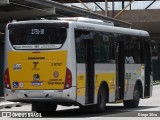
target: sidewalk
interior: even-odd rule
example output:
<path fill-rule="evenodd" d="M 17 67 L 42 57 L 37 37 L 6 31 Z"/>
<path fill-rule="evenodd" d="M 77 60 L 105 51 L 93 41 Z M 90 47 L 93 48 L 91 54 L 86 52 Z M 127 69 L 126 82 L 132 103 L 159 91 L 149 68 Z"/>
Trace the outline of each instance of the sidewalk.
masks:
<path fill-rule="evenodd" d="M 0 109 L 7 108 L 15 107 L 19 107 L 25 104 L 25 103 L 16 102 L 12 102 L 4 101 L 4 97 L 0 97 Z"/>

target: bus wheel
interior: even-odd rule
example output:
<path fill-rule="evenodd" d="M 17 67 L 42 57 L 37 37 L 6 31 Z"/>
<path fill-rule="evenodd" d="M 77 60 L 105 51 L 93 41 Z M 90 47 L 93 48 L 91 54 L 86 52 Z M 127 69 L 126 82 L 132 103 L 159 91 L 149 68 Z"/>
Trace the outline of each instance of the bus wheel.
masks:
<path fill-rule="evenodd" d="M 129 108 L 134 108 L 138 107 L 140 99 L 140 89 L 138 85 L 135 85 L 133 95 L 133 99 L 131 100 L 127 100 L 123 101 L 124 107 Z"/>
<path fill-rule="evenodd" d="M 57 104 L 49 103 L 42 102 L 38 102 L 36 103 L 32 103 L 32 111 L 43 112 L 49 112 L 50 111 L 51 112 L 56 111 L 57 107 Z"/>
<path fill-rule="evenodd" d="M 98 97 L 97 101 L 96 110 L 100 112 L 104 112 L 106 107 L 107 95 L 106 88 L 105 87 L 101 87 L 98 93 Z"/>

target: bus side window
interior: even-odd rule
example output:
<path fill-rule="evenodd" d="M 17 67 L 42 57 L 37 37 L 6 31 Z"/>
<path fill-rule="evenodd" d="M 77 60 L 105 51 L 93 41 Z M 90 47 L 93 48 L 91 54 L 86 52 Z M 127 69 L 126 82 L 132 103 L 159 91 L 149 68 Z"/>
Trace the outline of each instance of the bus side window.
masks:
<path fill-rule="evenodd" d="M 83 35 L 84 35 L 83 31 L 79 30 L 75 30 L 75 38 L 76 52 L 76 57 L 77 63 L 85 63 L 85 43 Z"/>
<path fill-rule="evenodd" d="M 152 55 L 152 59 L 154 60 L 158 60 L 159 47 L 157 42 L 153 40 L 151 41 Z"/>
<path fill-rule="evenodd" d="M 134 41 L 136 41 L 134 47 L 135 61 L 136 59 L 135 63 L 140 64 L 144 64 L 144 42 L 143 38 L 137 37 L 136 36 L 136 40 Z"/>
<path fill-rule="evenodd" d="M 100 32 L 96 32 L 96 33 L 94 37 L 94 43 L 93 41 L 94 49 L 94 59 L 95 63 L 115 63 L 115 57 L 114 46 L 113 42 L 114 44 L 114 39 L 113 34 L 106 33 Z"/>
<path fill-rule="evenodd" d="M 125 62 L 126 64 L 130 64 L 134 63 L 136 64 L 140 64 L 144 63 L 144 47 L 143 43 L 144 45 L 143 41 L 144 42 L 143 38 L 138 37 L 134 36 L 125 36 Z"/>
<path fill-rule="evenodd" d="M 125 49 L 124 47 L 125 53 L 125 63 L 127 64 L 131 64 L 135 63 L 135 59 L 134 48 L 135 43 L 134 39 L 133 41 L 131 37 L 127 36 L 125 36 L 125 44 L 124 42 Z"/>
<path fill-rule="evenodd" d="M 97 32 L 94 37 L 93 45 L 94 47 L 94 59 L 95 63 L 106 63 L 108 55 L 107 52 L 107 45 L 105 45 L 105 43 L 103 41 L 103 34 L 99 32 Z"/>

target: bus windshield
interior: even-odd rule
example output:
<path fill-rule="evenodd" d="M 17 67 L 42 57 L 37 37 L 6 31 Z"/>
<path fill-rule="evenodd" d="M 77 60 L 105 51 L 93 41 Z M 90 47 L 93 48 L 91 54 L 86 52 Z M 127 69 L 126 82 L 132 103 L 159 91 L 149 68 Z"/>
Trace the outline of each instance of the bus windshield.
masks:
<path fill-rule="evenodd" d="M 14 49 L 55 49 L 59 48 L 63 45 L 65 41 L 67 36 L 67 32 L 65 27 L 50 25 L 46 24 L 40 25 L 42 24 L 37 24 L 33 26 L 32 24 L 25 24 L 27 25 L 22 24 L 24 25 L 13 26 L 9 27 L 9 39 Z"/>

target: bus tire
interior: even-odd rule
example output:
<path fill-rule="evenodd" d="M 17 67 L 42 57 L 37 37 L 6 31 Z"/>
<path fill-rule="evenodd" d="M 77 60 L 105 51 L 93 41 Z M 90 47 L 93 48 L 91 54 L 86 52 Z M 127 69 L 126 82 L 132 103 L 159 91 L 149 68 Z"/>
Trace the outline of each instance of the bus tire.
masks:
<path fill-rule="evenodd" d="M 97 103 L 96 107 L 96 111 L 100 112 L 104 112 L 106 107 L 107 95 L 106 89 L 107 90 L 104 86 L 102 86 L 99 91 L 98 94 Z"/>
<path fill-rule="evenodd" d="M 138 85 L 136 84 L 134 88 L 133 97 L 133 99 L 131 100 L 125 100 L 123 101 L 124 107 L 129 108 L 134 108 L 138 107 L 140 99 L 140 89 Z"/>
<path fill-rule="evenodd" d="M 49 103 L 42 102 L 38 102 L 36 103 L 32 103 L 32 111 L 43 112 L 52 112 L 56 111 L 57 107 L 57 104 Z"/>

